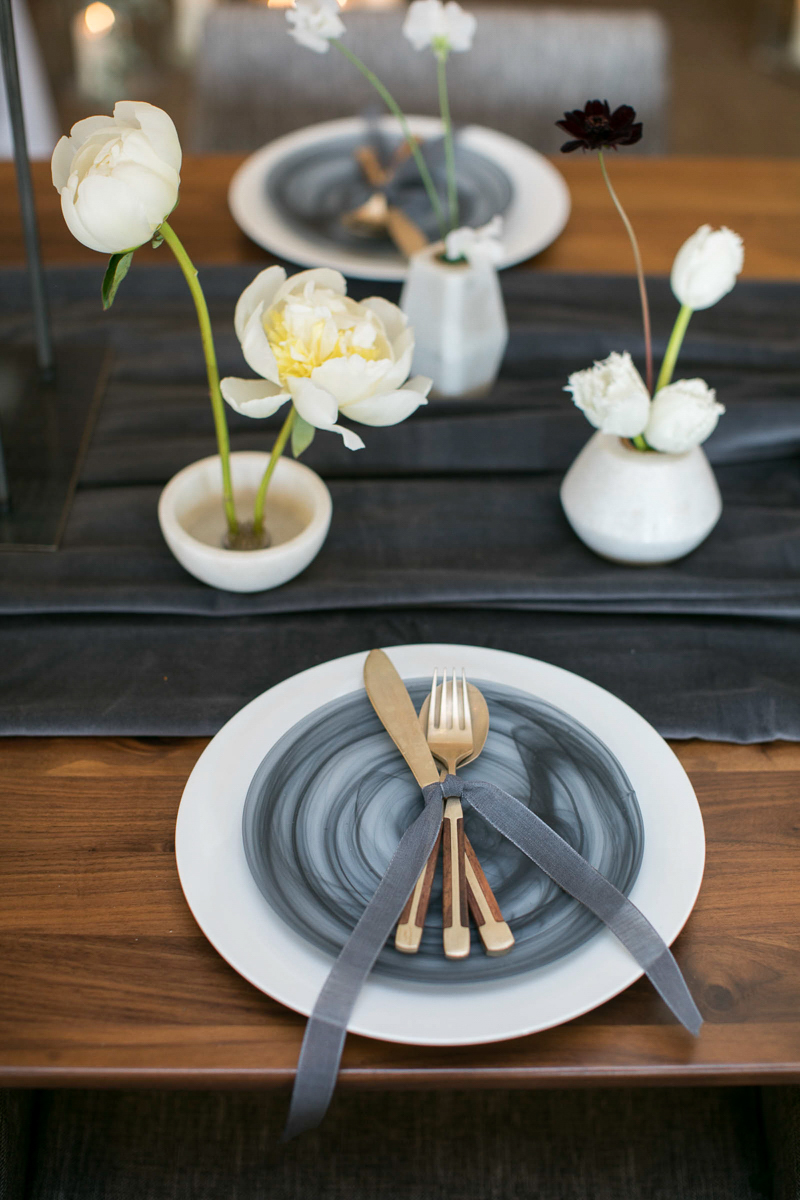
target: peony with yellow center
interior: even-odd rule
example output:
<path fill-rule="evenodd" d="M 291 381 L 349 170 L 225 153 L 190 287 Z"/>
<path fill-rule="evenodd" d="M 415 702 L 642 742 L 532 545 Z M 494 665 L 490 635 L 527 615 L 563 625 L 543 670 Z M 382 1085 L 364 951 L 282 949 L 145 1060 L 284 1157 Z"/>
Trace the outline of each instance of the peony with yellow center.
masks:
<path fill-rule="evenodd" d="M 336 422 L 340 414 L 363 425 L 384 426 L 397 424 L 425 403 L 432 381 L 419 375 L 407 381 L 414 347 L 414 335 L 399 307 L 377 296 L 358 303 L 347 296 L 345 278 L 337 271 L 325 268 L 304 271 L 288 278 L 283 268 L 274 266 L 263 270 L 242 294 L 236 306 L 234 325 L 247 363 L 261 378 L 252 380 L 227 377 L 221 381 L 222 394 L 229 405 L 242 414 L 258 418 L 270 416 L 290 400 L 301 417 L 314 427 L 339 433 L 349 449 L 360 449 L 364 443 L 356 433 Z"/>

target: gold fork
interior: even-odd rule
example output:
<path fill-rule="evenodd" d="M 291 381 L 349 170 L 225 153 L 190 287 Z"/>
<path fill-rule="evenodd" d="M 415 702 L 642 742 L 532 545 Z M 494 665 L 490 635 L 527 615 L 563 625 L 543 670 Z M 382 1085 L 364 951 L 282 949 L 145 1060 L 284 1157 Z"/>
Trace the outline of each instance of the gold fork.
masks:
<path fill-rule="evenodd" d="M 470 953 L 470 935 L 468 915 L 463 812 L 460 799 L 445 796 L 442 837 L 443 857 L 443 941 L 445 955 L 449 958 L 464 958 Z M 458 766 L 471 756 L 473 748 L 473 729 L 465 673 L 461 673 L 461 688 L 457 688 L 456 671 L 452 673 L 448 684 L 446 668 L 442 673 L 442 686 L 437 705 L 438 670 L 434 672 L 428 718 L 427 740 L 434 757 L 445 766 L 448 774 L 455 774 Z"/>

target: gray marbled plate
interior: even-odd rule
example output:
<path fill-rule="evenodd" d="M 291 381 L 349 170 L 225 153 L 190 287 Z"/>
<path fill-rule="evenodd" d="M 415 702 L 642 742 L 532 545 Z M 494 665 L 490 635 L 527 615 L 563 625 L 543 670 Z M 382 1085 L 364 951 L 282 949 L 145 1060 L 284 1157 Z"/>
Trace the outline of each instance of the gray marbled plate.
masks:
<path fill-rule="evenodd" d="M 376 189 L 369 186 L 352 154 L 358 146 L 374 139 L 366 132 L 362 134 L 334 137 L 287 155 L 269 172 L 264 185 L 270 202 L 284 220 L 308 238 L 352 249 L 369 249 L 370 253 L 396 255 L 396 249 L 388 236 L 368 236 L 355 232 L 342 222 L 342 216 L 363 204 Z M 479 227 L 508 208 L 513 194 L 511 183 L 504 170 L 486 157 L 455 142 L 460 224 Z M 413 160 L 409 160 L 399 169 L 387 194 L 390 203 L 402 208 L 434 242 L 440 236 L 437 223 Z M 423 147 L 442 202 L 446 207 L 446 188 L 443 154 L 436 141 Z M 400 139 L 380 135 L 387 148 L 381 156 L 385 162 Z"/>
<path fill-rule="evenodd" d="M 250 784 L 243 815 L 243 841 L 250 870 L 266 900 L 297 934 L 333 956 L 337 955 L 375 889 L 403 832 L 420 811 L 420 791 L 362 690 L 318 708 L 286 733 L 267 754 Z M 492 724 L 483 754 L 461 773 L 463 778 L 486 778 L 526 803 L 626 895 L 635 882 L 643 853 L 643 824 L 635 794 L 618 760 L 584 725 L 544 701 L 500 684 L 475 681 L 487 700 Z M 463 961 L 446 960 L 442 954 L 441 865 L 437 874 L 420 951 L 416 956 L 404 956 L 387 944 L 374 967 L 379 974 L 409 981 L 468 982 L 504 978 L 540 967 L 574 951 L 601 927 L 599 920 L 550 881 L 529 859 L 467 808 L 465 826 L 517 943 L 505 958 L 487 958 L 473 930 L 473 953 Z M 407 683 L 417 710 L 429 689 L 429 681 Z"/>

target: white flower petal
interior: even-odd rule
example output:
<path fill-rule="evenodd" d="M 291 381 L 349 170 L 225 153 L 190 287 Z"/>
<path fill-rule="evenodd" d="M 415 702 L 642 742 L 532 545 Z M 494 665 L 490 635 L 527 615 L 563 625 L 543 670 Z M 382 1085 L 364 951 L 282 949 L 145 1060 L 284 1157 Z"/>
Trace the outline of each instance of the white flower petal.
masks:
<path fill-rule="evenodd" d="M 309 283 L 313 284 L 315 288 L 326 289 L 342 296 L 346 295 L 346 280 L 340 272 L 330 268 L 315 268 L 299 272 L 287 278 L 283 286 L 279 288 L 274 297 L 272 303 L 279 303 L 290 295 L 303 292 Z"/>
<path fill-rule="evenodd" d="M 67 184 L 71 170 L 71 166 L 74 155 L 74 150 L 68 137 L 62 136 L 56 145 L 51 160 L 51 172 L 53 184 L 59 193 Z"/>
<path fill-rule="evenodd" d="M 368 298 L 361 302 L 362 306 L 372 312 L 379 318 L 388 339 L 393 348 L 395 341 L 408 331 L 408 318 L 398 306 L 379 296 Z"/>
<path fill-rule="evenodd" d="M 338 405 L 334 395 L 315 384 L 311 379 L 304 377 L 288 377 L 286 383 L 299 415 L 310 424 L 321 429 L 332 429 L 338 415 Z"/>
<path fill-rule="evenodd" d="M 332 358 L 314 368 L 311 378 L 319 386 L 335 397 L 339 406 L 357 401 L 370 396 L 378 389 L 385 391 L 390 389 L 384 386 L 385 377 L 391 365 L 389 360 L 366 360 L 357 354 L 345 357 Z"/>
<path fill-rule="evenodd" d="M 276 360 L 265 331 L 263 323 L 263 303 L 260 303 L 248 320 L 240 337 L 241 346 L 245 360 L 252 370 L 274 384 L 279 386 L 280 380 Z"/>
<path fill-rule="evenodd" d="M 701 379 L 678 380 L 659 390 L 653 400 L 649 420 L 644 433 L 645 439 L 653 449 L 668 453 L 683 453 L 704 442 L 716 426 L 720 415 L 725 412 L 724 406 L 716 401 L 716 392 Z"/>
<path fill-rule="evenodd" d="M 249 319 L 259 305 L 268 308 L 273 302 L 277 291 L 286 278 L 286 272 L 282 267 L 275 265 L 262 270 L 241 294 L 235 308 L 234 324 L 237 337 L 241 340 L 244 336 L 245 328 Z"/>
<path fill-rule="evenodd" d="M 370 397 L 363 400 L 341 406 L 342 415 L 359 423 L 380 427 L 394 425 L 404 420 L 421 406 L 428 404 L 425 395 L 432 382 L 418 376 L 423 384 L 427 384 L 425 391 L 419 391 L 410 387 Z"/>
<path fill-rule="evenodd" d="M 287 20 L 291 27 L 289 34 L 300 44 L 319 53 L 326 53 L 329 47 L 329 39 L 341 36 L 345 31 L 345 27 L 340 17 L 337 0 L 295 0 L 294 7 L 287 10 Z"/>
<path fill-rule="evenodd" d="M 141 129 L 156 155 L 176 172 L 180 172 L 182 161 L 182 152 L 176 128 L 173 121 L 166 112 L 146 102 L 120 101 L 114 107 L 114 120 L 119 124 Z"/>
<path fill-rule="evenodd" d="M 64 218 L 68 228 L 75 238 L 90 249 L 106 254 L 110 254 L 116 252 L 87 229 L 75 207 L 73 196 L 73 190 L 69 186 L 62 189 L 61 196 L 61 205 Z"/>
<path fill-rule="evenodd" d="M 112 176 L 93 175 L 86 178 L 79 184 L 74 203 L 76 213 L 80 222 L 91 234 L 97 244 L 91 247 L 112 254 L 137 248 L 152 238 L 155 226 L 149 219 L 138 198 Z M 70 225 L 74 234 L 76 230 Z"/>
<path fill-rule="evenodd" d="M 286 390 L 274 387 L 262 379 L 252 380 L 233 377 L 225 377 L 219 383 L 224 400 L 236 411 L 251 418 L 264 418 L 272 415 L 285 403 L 292 398 Z"/>

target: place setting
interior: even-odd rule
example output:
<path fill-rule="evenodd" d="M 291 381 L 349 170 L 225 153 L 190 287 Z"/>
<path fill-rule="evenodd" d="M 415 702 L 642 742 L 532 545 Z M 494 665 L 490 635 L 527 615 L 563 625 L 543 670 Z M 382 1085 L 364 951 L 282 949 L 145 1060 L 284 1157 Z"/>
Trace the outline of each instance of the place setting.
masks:
<path fill-rule="evenodd" d="M 231 966 L 266 994 L 306 1016 L 312 1015 L 333 964 L 346 957 L 397 864 L 398 849 L 420 824 L 420 787 L 453 766 L 464 787 L 462 813 L 453 799 L 429 821 L 437 844 L 398 902 L 385 947 L 380 940 L 340 1030 L 392 1041 L 435 1046 L 474 1044 L 522 1036 L 570 1020 L 628 987 L 675 937 L 690 914 L 701 883 L 704 859 L 703 823 L 693 789 L 673 752 L 649 725 L 622 702 L 578 676 L 522 656 L 467 646 L 419 645 L 355 655 L 320 665 L 276 686 L 244 708 L 211 740 L 186 784 L 176 825 L 176 858 L 184 895 L 204 934 Z M 553 881 L 548 869 L 580 894 L 580 884 L 556 861 L 562 851 L 586 867 L 589 885 L 611 886 L 617 901 L 590 900 L 614 927 L 613 908 L 621 904 L 644 916 L 654 944 L 634 958 L 598 916 Z M 533 813 L 552 832 L 556 865 L 546 858 L 544 871 L 487 819 L 476 779 L 502 789 L 503 803 Z M 676 967 L 674 977 L 660 982 L 686 1022 L 700 1021 Z M 320 1072 L 321 1051 L 312 1047 L 301 1081 Z M 463 663 L 463 667 L 436 672 L 432 688 L 431 663 Z M 339 1062 L 327 1050 L 331 1089 Z"/>

